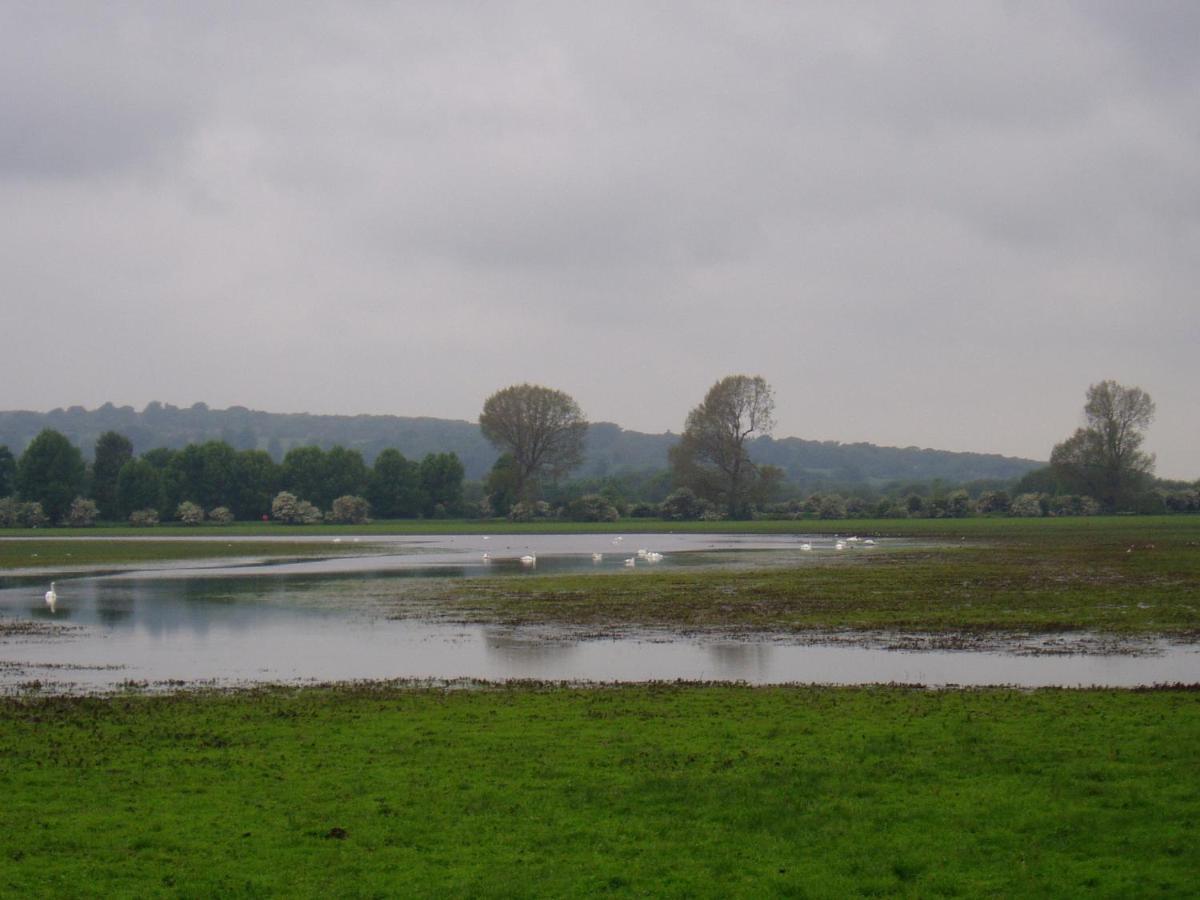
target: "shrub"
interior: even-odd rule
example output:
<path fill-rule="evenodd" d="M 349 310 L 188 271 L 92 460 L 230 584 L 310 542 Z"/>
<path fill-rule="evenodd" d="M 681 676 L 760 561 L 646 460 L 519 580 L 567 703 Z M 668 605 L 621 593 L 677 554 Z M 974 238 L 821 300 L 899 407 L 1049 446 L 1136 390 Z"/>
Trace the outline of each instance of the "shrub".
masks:
<path fill-rule="evenodd" d="M 461 514 L 462 518 L 467 519 L 477 519 L 482 518 L 480 511 L 480 501 L 467 500 L 462 503 Z"/>
<path fill-rule="evenodd" d="M 1167 509 L 1172 512 L 1191 512 L 1200 510 L 1200 495 L 1195 491 L 1182 490 L 1170 493 L 1165 496 L 1164 501 Z"/>
<path fill-rule="evenodd" d="M 158 512 L 150 507 L 146 509 L 138 510 L 131 513 L 129 517 L 129 522 L 131 526 L 138 527 L 149 527 L 159 525 L 159 519 Z"/>
<path fill-rule="evenodd" d="M 32 528 L 42 527 L 49 524 L 49 518 L 46 514 L 41 503 L 36 501 L 20 503 L 16 511 L 16 524 L 23 527 Z"/>
<path fill-rule="evenodd" d="M 368 501 L 357 495 L 345 495 L 335 499 L 327 520 L 334 523 L 359 525 L 367 523 L 369 519 L 370 507 Z"/>
<path fill-rule="evenodd" d="M 1165 513 L 1167 508 L 1162 495 L 1155 491 L 1149 491 L 1138 494 L 1134 499 L 1134 511 L 1139 514 L 1146 514 L 1155 515 Z"/>
<path fill-rule="evenodd" d="M 985 491 L 979 497 L 976 503 L 976 509 L 980 514 L 1001 513 L 1006 513 L 1010 505 L 1010 499 L 1006 491 Z"/>
<path fill-rule="evenodd" d="M 1035 493 L 1025 493 L 1016 497 L 1011 503 L 1009 509 L 1009 515 L 1016 517 L 1039 517 L 1043 515 L 1043 511 L 1041 501 L 1042 495 Z"/>
<path fill-rule="evenodd" d="M 846 500 L 846 515 L 851 518 L 866 518 L 870 516 L 871 512 L 870 504 L 865 499 L 858 497 L 853 497 Z"/>
<path fill-rule="evenodd" d="M 960 489 L 951 492 L 946 496 L 944 504 L 945 516 L 955 518 L 964 518 L 970 515 L 971 511 L 971 503 L 967 491 Z"/>
<path fill-rule="evenodd" d="M 283 491 L 276 495 L 272 502 L 272 517 L 286 524 L 315 524 L 321 521 L 322 513 L 307 500 L 300 500 L 290 492 Z"/>
<path fill-rule="evenodd" d="M 220 506 L 211 510 L 208 514 L 209 521 L 218 525 L 230 525 L 234 520 L 234 514 L 226 507 Z"/>
<path fill-rule="evenodd" d="M 660 514 L 663 519 L 676 521 L 700 519 L 705 510 L 705 505 L 690 488 L 681 488 L 674 491 L 664 499 L 660 507 Z"/>
<path fill-rule="evenodd" d="M 66 523 L 73 527 L 88 527 L 94 525 L 98 515 L 98 506 L 93 500 L 77 496 L 72 502 L 66 517 Z"/>
<path fill-rule="evenodd" d="M 0 527 L 12 527 L 17 525 L 17 519 L 18 503 L 15 498 L 11 497 L 0 498 Z"/>
<path fill-rule="evenodd" d="M 183 501 L 178 505 L 175 515 L 184 525 L 194 526 L 200 524 L 204 519 L 204 510 L 197 504 L 190 501 Z"/>
<path fill-rule="evenodd" d="M 847 513 L 845 501 L 838 495 L 831 494 L 820 498 L 817 512 L 819 519 L 840 519 L 845 518 Z"/>
<path fill-rule="evenodd" d="M 588 494 L 574 500 L 569 503 L 566 508 L 566 517 L 572 521 L 591 522 L 616 522 L 619 518 L 619 514 L 616 508 L 603 496 L 596 494 Z"/>
<path fill-rule="evenodd" d="M 508 514 L 509 521 L 526 522 L 541 518 L 550 518 L 552 510 L 549 504 L 544 501 L 531 502 L 521 501 L 512 506 Z"/>
<path fill-rule="evenodd" d="M 656 518 L 659 514 L 659 507 L 655 504 L 643 501 L 639 501 L 631 506 L 628 512 L 629 517 L 634 518 Z"/>

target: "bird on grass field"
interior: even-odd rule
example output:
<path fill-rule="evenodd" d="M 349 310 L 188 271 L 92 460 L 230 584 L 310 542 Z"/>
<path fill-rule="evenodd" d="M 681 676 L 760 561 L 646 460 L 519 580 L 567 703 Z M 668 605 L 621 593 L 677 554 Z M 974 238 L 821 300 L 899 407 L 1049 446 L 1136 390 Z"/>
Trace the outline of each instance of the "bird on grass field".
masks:
<path fill-rule="evenodd" d="M 55 582 L 51 581 L 50 588 L 44 595 L 46 605 L 47 605 L 52 613 L 56 611 L 57 595 L 55 588 Z"/>

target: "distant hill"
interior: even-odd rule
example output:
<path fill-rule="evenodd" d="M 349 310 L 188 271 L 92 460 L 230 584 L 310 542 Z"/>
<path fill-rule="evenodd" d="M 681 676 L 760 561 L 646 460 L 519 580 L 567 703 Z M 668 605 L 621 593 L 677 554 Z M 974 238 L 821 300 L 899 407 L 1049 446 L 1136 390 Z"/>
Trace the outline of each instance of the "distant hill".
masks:
<path fill-rule="evenodd" d="M 0 442 L 18 455 L 44 427 L 61 431 L 90 458 L 97 438 L 110 429 L 131 438 L 136 454 L 158 447 L 176 448 L 209 440 L 223 440 L 237 449 L 264 449 L 278 460 L 292 447 L 316 444 L 326 449 L 336 444 L 360 450 L 369 464 L 384 448 L 395 447 L 410 458 L 422 458 L 426 453 L 454 451 L 463 461 L 468 479 L 482 479 L 496 459 L 497 451 L 483 438 L 476 423 L 459 420 L 375 415 L 346 416 L 272 413 L 237 407 L 213 410 L 201 402 L 185 409 L 152 401 L 141 411 L 108 403 L 92 411 L 79 406 L 47 412 L 0 411 Z M 949 482 L 1016 478 L 1043 464 L 1037 461 L 986 454 L 813 441 L 793 438 L 755 440 L 750 451 L 756 461 L 780 466 L 792 481 L 843 483 L 942 480 Z M 585 464 L 575 474 L 580 477 L 602 476 L 624 470 L 662 469 L 667 466 L 667 451 L 679 436 L 628 431 L 613 423 L 592 423 L 589 429 Z"/>

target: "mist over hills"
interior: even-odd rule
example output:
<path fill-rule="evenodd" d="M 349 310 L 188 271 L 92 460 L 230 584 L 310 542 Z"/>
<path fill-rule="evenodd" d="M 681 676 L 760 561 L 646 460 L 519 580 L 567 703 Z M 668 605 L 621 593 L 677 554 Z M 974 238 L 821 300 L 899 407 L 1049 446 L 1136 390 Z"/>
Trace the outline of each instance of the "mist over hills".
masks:
<path fill-rule="evenodd" d="M 455 452 L 463 462 L 468 479 L 482 479 L 499 455 L 472 421 L 384 415 L 327 415 L 272 413 L 238 406 L 215 410 L 202 403 L 182 408 L 153 401 L 140 411 L 107 403 L 92 411 L 79 406 L 45 412 L 0 411 L 0 442 L 18 455 L 44 427 L 61 431 L 90 459 L 98 436 L 111 429 L 129 437 L 137 454 L 159 447 L 180 448 L 190 443 L 222 439 L 237 449 L 263 449 L 279 461 L 290 448 L 306 445 L 343 446 L 359 450 L 369 464 L 384 448 L 395 447 L 408 457 L 418 459 L 431 452 Z M 752 442 L 751 455 L 758 462 L 780 466 L 792 481 L 846 484 L 941 479 L 948 482 L 1015 478 L 1043 464 L 1037 461 L 991 454 L 951 452 L 931 449 L 883 447 L 874 444 L 764 437 Z M 585 461 L 572 477 L 598 477 L 622 471 L 666 468 L 668 448 L 679 439 L 674 433 L 652 434 L 626 430 L 615 424 L 602 422 L 590 424 Z"/>

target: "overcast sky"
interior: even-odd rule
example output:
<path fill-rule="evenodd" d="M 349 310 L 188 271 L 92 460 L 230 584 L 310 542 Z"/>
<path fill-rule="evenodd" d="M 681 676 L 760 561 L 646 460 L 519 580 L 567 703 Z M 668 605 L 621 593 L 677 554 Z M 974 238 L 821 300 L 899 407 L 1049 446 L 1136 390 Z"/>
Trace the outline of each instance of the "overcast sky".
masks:
<path fill-rule="evenodd" d="M 1079 425 L 1087 385 L 1108 378 L 1147 389 L 1159 407 L 1148 441 L 1165 477 L 1200 477 L 1200 2 L 655 3 L 70 3 L 12 1 L 0 4 L 0 409 L 162 402 L 291 411 L 475 417 L 488 393 L 514 382 L 535 381 L 572 393 L 589 417 L 644 431 L 680 430 L 687 412 L 726 373 L 761 374 L 776 388 L 778 435 L 1042 457 Z"/>

